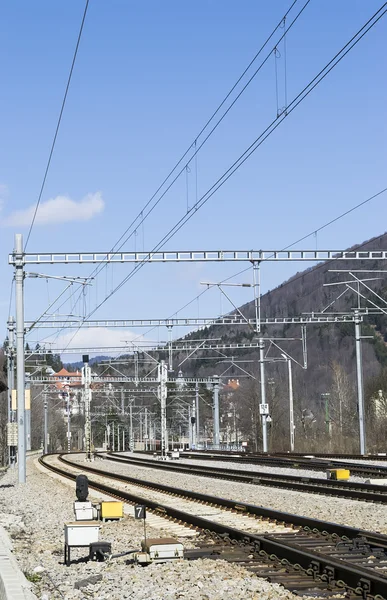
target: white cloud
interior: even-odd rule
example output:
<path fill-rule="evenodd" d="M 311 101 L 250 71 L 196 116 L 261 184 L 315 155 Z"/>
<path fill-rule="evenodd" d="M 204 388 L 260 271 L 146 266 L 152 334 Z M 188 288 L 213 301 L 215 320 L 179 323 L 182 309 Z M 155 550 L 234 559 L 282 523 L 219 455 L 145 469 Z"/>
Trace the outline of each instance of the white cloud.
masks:
<path fill-rule="evenodd" d="M 55 345 L 58 349 L 65 348 L 68 343 L 70 348 L 89 348 L 116 347 L 125 347 L 125 341 L 135 341 L 139 344 L 144 340 L 140 329 L 135 332 L 125 329 L 89 328 L 82 328 L 74 335 L 75 331 L 73 330 L 59 337 Z M 96 354 L 110 354 L 107 350 Z M 127 348 L 131 348 L 130 343 Z M 51 349 L 55 352 L 55 347 Z M 125 352 L 122 349 L 121 353 Z M 63 355 L 64 360 L 66 355 Z"/>
<path fill-rule="evenodd" d="M 86 196 L 78 203 L 67 196 L 58 196 L 40 204 L 35 221 L 35 225 L 50 225 L 56 223 L 64 223 L 74 221 L 87 221 L 102 212 L 105 205 L 100 191 Z M 0 220 L 1 225 L 7 227 L 16 227 L 30 226 L 35 209 L 35 204 L 25 209 L 16 211 L 5 217 Z M 0 200 L 1 198 L 1 185 L 0 187 Z"/>

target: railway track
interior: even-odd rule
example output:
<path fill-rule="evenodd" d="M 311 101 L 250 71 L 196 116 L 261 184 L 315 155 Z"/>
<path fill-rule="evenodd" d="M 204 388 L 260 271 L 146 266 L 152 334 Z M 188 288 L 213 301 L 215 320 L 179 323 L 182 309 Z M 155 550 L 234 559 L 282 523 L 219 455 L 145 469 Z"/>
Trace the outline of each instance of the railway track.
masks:
<path fill-rule="evenodd" d="M 67 470 L 50 464 L 50 454 L 39 460 L 44 466 L 74 480 L 78 471 L 94 474 L 89 481 L 89 486 L 130 503 L 143 503 L 152 511 L 199 529 L 213 539 L 213 549 L 199 549 L 187 552 L 187 558 L 194 558 L 195 552 L 235 561 L 262 576 L 302 595 L 328 598 L 341 593 L 347 598 L 361 597 L 365 599 L 387 600 L 387 536 L 336 524 L 290 514 L 159 484 L 112 473 L 87 465 L 74 463 L 62 455 L 59 460 L 67 466 Z M 105 484 L 106 477 L 125 484 L 125 490 Z M 68 467 L 75 469 L 76 473 L 69 473 Z M 138 487 L 142 488 L 139 496 Z"/>
<path fill-rule="evenodd" d="M 265 472 L 253 471 L 241 471 L 225 468 L 184 464 L 179 464 L 155 461 L 112 453 L 107 454 L 97 453 L 96 457 L 117 462 L 155 469 L 168 470 L 181 473 L 239 482 L 255 485 L 259 485 L 299 491 L 306 493 L 314 493 L 378 503 L 387 504 L 387 488 L 379 485 L 351 482 L 327 480 L 316 478 L 277 474 L 269 474 Z"/>
<path fill-rule="evenodd" d="M 387 462 L 387 453 L 371 454 L 362 455 L 358 454 L 335 453 L 297 452 L 275 452 L 271 453 L 253 452 L 247 452 L 227 450 L 187 450 L 182 453 L 213 454 L 224 456 L 238 456 L 255 458 L 253 457 L 291 458 L 323 458 L 335 460 L 338 459 L 343 459 L 351 461 L 382 461 Z M 151 451 L 146 451 L 147 453 L 151 453 Z"/>
<path fill-rule="evenodd" d="M 277 457 L 270 455 L 261 455 L 257 456 L 243 453 L 234 455 L 220 454 L 216 452 L 207 453 L 191 452 L 184 452 L 180 454 L 184 458 L 203 460 L 220 460 L 226 462 L 261 465 L 292 468 L 303 468 L 318 471 L 325 471 L 329 469 L 341 468 L 350 469 L 352 474 L 372 478 L 387 478 L 387 466 L 383 466 L 344 462 L 336 459 L 332 460 L 320 458 L 311 458 L 303 455 L 295 457 L 291 455 Z"/>

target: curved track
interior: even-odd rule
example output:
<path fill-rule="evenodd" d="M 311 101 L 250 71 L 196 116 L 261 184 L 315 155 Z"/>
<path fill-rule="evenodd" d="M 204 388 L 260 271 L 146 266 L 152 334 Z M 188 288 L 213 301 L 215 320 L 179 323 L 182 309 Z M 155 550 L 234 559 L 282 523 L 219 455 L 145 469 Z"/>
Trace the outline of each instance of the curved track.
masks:
<path fill-rule="evenodd" d="M 114 453 L 97 453 L 97 456 L 108 460 L 150 468 L 174 471 L 194 475 L 241 482 L 249 484 L 289 489 L 309 493 L 314 493 L 378 503 L 387 504 L 387 487 L 379 485 L 342 481 L 326 480 L 319 478 L 302 477 L 289 475 L 275 474 L 253 470 L 249 471 L 199 465 L 179 464 L 162 461 L 156 461 Z"/>
<path fill-rule="evenodd" d="M 313 587 L 323 592 L 325 598 L 345 588 L 351 592 L 346 597 L 355 597 L 360 594 L 364 598 L 387 599 L 387 536 L 377 534 L 328 522 L 293 515 L 256 506 L 145 481 L 140 481 L 135 478 L 114 474 L 85 464 L 73 463 L 62 455 L 59 459 L 68 466 L 98 476 L 89 480 L 89 486 L 132 503 L 143 503 L 151 510 L 188 524 L 226 540 L 234 540 L 248 550 L 252 567 L 256 566 L 259 573 L 261 568 L 255 561 L 264 561 L 267 576 L 268 563 L 272 565 L 271 570 L 277 573 L 277 581 L 290 589 L 309 590 Z M 197 503 L 236 512 L 236 519 L 241 513 L 261 520 L 265 519 L 296 528 L 296 532 L 282 531 L 266 534 L 253 533 L 197 515 Z M 98 477 L 134 484 L 152 490 L 151 494 L 139 496 L 98 481 Z M 77 474 L 49 464 L 49 455 L 39 460 L 44 466 L 74 480 Z M 176 508 L 181 498 L 195 502 L 189 511 Z M 163 504 L 154 500 L 155 491 L 165 494 Z M 312 583 L 305 584 L 305 575 L 313 578 Z M 274 574 L 270 579 L 275 580 Z"/>

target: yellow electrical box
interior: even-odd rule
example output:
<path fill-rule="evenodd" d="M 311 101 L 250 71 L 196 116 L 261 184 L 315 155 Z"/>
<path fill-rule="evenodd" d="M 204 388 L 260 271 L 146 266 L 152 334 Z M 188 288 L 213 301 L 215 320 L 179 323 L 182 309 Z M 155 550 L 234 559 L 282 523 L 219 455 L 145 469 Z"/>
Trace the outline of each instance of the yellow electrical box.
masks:
<path fill-rule="evenodd" d="M 105 501 L 101 502 L 100 509 L 100 517 L 102 520 L 113 519 L 119 519 L 123 518 L 123 503 L 119 501 Z"/>
<path fill-rule="evenodd" d="M 350 471 L 346 469 L 331 469 L 326 473 L 328 474 L 328 478 L 334 480 L 348 480 L 350 477 Z"/>

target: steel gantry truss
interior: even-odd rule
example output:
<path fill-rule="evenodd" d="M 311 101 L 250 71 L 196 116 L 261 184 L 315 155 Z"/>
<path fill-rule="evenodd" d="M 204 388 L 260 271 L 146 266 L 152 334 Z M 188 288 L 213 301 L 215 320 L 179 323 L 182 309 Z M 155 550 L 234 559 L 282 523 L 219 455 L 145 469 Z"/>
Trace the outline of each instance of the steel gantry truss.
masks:
<path fill-rule="evenodd" d="M 349 251 L 335 250 L 239 250 L 213 250 L 211 251 L 179 251 L 157 252 L 96 252 L 52 253 L 23 253 L 24 264 L 87 264 L 110 263 L 177 262 L 236 262 L 289 261 L 300 261 L 353 260 L 387 260 L 387 250 L 360 250 Z M 19 253 L 16 248 L 13 253 L 9 255 L 9 264 L 16 266 L 20 260 Z"/>
<path fill-rule="evenodd" d="M 25 325 L 24 320 L 24 292 L 25 264 L 80 264 L 127 263 L 216 262 L 249 262 L 253 264 L 254 284 L 254 297 L 256 309 L 256 332 L 260 332 L 261 321 L 260 308 L 260 281 L 256 282 L 256 272 L 262 262 L 271 261 L 293 262 L 292 261 L 311 262 L 326 261 L 387 260 L 387 250 L 356 251 L 326 250 L 227 250 L 151 252 L 123 252 L 49 253 L 25 253 L 23 249 L 23 238 L 21 234 L 16 234 L 14 251 L 9 255 L 9 264 L 15 268 L 16 337 L 17 377 L 17 411 L 18 433 L 18 474 L 20 483 L 25 483 L 26 479 L 25 415 L 24 401 L 25 379 L 24 348 Z M 263 360 L 261 360 L 261 402 L 265 397 L 265 380 L 263 366 Z M 265 440 L 266 419 L 263 415 L 263 431 Z M 264 344 L 263 337 L 258 343 Z"/>
<path fill-rule="evenodd" d="M 213 326 L 232 325 L 256 327 L 256 318 L 243 318 L 237 315 L 230 315 L 213 319 L 199 318 L 161 319 L 117 319 L 111 320 L 107 319 L 101 320 L 72 320 L 64 321 L 55 319 L 35 322 L 29 321 L 25 321 L 26 332 L 38 328 L 123 328 L 154 327 L 195 327 L 200 328 Z M 316 314 L 309 316 L 261 318 L 260 321 L 261 326 L 289 325 L 299 325 L 312 323 L 317 324 L 348 322 L 352 320 L 351 314 Z"/>

